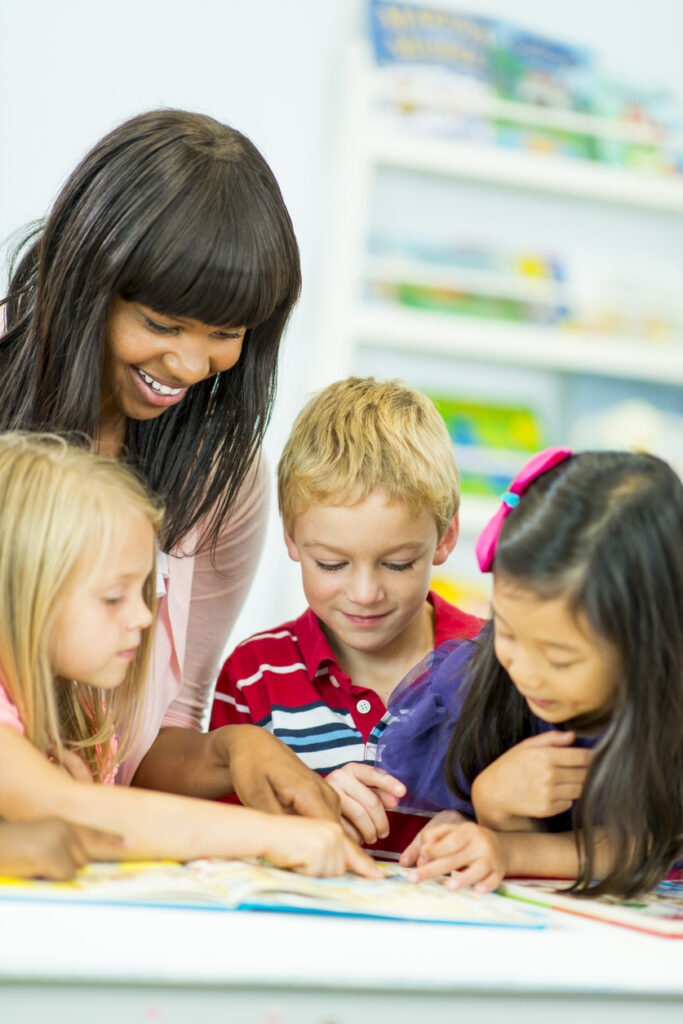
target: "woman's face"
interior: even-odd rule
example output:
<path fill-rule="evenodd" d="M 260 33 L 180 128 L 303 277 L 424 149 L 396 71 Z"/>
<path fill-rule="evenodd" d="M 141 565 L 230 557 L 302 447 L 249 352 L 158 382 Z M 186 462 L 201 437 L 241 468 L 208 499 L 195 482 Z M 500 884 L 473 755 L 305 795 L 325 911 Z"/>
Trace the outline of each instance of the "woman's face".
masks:
<path fill-rule="evenodd" d="M 140 420 L 155 419 L 168 408 L 181 402 L 189 389 L 197 383 L 234 366 L 240 358 L 246 328 L 229 325 L 211 326 L 196 320 L 166 316 L 136 302 L 129 302 L 117 297 L 111 305 L 106 330 L 102 401 L 103 419 L 120 416 Z"/>

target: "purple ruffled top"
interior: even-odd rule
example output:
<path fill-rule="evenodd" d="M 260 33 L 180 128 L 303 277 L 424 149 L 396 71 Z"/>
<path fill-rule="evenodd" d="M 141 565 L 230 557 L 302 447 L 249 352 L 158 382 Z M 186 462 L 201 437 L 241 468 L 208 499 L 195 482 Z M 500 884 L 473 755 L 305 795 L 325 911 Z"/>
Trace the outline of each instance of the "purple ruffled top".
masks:
<path fill-rule="evenodd" d="M 393 693 L 388 706 L 392 718 L 383 733 L 378 745 L 377 765 L 402 781 L 409 792 L 399 803 L 407 809 L 435 811 L 452 809 L 474 818 L 474 810 L 470 801 L 458 798 L 448 787 L 445 780 L 445 767 L 448 744 L 468 692 L 468 669 L 476 647 L 476 640 L 448 640 L 425 658 L 401 683 Z M 555 832 L 571 830 L 571 811 L 547 820 L 548 827 Z M 535 717 L 534 732 L 540 733 L 556 729 L 555 725 Z M 575 746 L 593 748 L 598 738 L 576 738 Z M 469 795 L 471 788 L 460 773 L 458 779 L 463 791 Z"/>
<path fill-rule="evenodd" d="M 460 714 L 467 691 L 467 669 L 476 645 L 469 640 L 449 640 L 432 652 L 404 678 L 390 698 L 388 710 L 392 717 L 378 742 L 377 765 L 403 782 L 409 792 L 400 802 L 407 809 L 437 811 L 452 808 L 474 818 L 473 804 L 457 797 L 447 786 L 444 775 L 447 748 L 454 724 Z M 470 791 L 461 778 L 465 791 Z"/>

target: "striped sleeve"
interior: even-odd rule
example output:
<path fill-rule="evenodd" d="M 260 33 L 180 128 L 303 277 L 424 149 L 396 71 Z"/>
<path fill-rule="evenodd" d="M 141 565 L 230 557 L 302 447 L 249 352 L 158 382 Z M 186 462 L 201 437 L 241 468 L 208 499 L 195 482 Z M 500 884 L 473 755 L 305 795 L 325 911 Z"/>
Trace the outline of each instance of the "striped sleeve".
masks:
<path fill-rule="evenodd" d="M 239 645 L 225 661 L 217 682 L 210 721 L 210 729 L 233 724 L 256 724 L 267 728 L 270 724 L 270 696 L 268 684 L 269 677 L 282 677 L 300 672 L 306 668 L 299 659 L 291 632 L 286 627 L 267 633 L 262 633 L 249 638 Z M 275 656 L 271 659 L 267 658 L 269 653 Z"/>

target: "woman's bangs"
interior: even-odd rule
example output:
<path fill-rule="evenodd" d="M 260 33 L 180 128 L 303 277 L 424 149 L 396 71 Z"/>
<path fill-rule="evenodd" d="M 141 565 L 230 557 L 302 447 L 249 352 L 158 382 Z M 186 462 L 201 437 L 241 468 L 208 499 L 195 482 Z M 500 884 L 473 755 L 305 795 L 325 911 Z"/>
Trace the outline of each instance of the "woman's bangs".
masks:
<path fill-rule="evenodd" d="M 202 204 L 181 203 L 155 220 L 128 258 L 118 292 L 126 299 L 140 302 L 162 314 L 193 319 L 212 326 L 254 327 L 269 319 L 278 307 L 291 305 L 298 295 L 298 256 L 295 244 L 267 223 L 252 222 L 244 208 L 235 209 L 234 196 L 228 210 L 219 210 L 215 201 Z M 254 213 L 263 218 L 263 209 Z"/>

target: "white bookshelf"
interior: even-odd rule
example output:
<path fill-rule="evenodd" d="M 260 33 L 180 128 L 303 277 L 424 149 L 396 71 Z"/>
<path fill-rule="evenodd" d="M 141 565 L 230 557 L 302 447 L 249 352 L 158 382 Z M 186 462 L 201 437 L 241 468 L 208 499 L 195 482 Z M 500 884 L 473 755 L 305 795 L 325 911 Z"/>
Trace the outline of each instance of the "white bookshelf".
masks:
<path fill-rule="evenodd" d="M 412 138 L 381 130 L 373 135 L 373 144 L 368 155 L 376 164 L 397 167 L 434 175 L 593 200 L 679 214 L 683 213 L 683 183 L 676 178 L 640 171 L 627 171 L 607 165 L 569 158 L 539 156 L 534 154 L 467 142 L 437 139 L 416 135 Z"/>
<path fill-rule="evenodd" d="M 581 238 L 590 254 L 593 236 L 598 247 L 612 238 L 614 251 L 637 245 L 675 267 L 683 265 L 683 178 L 640 169 L 632 170 L 577 158 L 559 157 L 501 147 L 493 143 L 429 135 L 385 108 L 388 101 L 401 111 L 429 104 L 437 111 L 479 114 L 609 138 L 647 142 L 653 139 L 652 129 L 579 114 L 506 102 L 478 94 L 456 95 L 442 89 L 403 83 L 377 72 L 364 42 L 351 49 L 342 88 L 343 108 L 336 155 L 337 181 L 330 208 L 330 235 L 322 342 L 310 369 L 312 390 L 351 373 L 371 371 L 380 376 L 402 376 L 424 389 L 433 362 L 436 389 L 442 367 L 457 375 L 461 366 L 479 364 L 482 378 L 509 371 L 514 382 L 527 375 L 537 383 L 544 374 L 555 382 L 559 418 L 565 413 L 563 394 L 576 375 L 619 382 L 626 388 L 662 385 L 681 389 L 680 411 L 683 416 L 683 336 L 647 337 L 635 333 L 610 334 L 545 323 L 516 322 L 426 310 L 368 295 L 368 286 L 411 284 L 484 293 L 493 280 L 488 270 L 451 266 L 398 254 L 377 252 L 370 244 L 383 175 L 399 176 L 416 195 L 423 186 L 450 190 L 465 209 L 471 198 L 489 194 L 496 203 L 493 231 L 509 217 L 523 223 L 519 208 L 557 209 L 566 222 L 574 218 L 587 226 Z M 549 306 L 567 303 L 567 281 L 498 274 L 494 295 Z M 472 549 L 473 539 L 495 509 L 495 501 L 466 494 L 462 500 L 460 559 L 465 545 Z M 399 204 L 395 214 L 399 220 L 405 211 Z M 660 238 L 665 239 L 661 252 L 656 251 Z"/>
<path fill-rule="evenodd" d="M 589 373 L 607 377 L 683 386 L 683 345 L 675 342 L 646 342 L 622 337 L 577 332 L 532 324 L 511 324 L 408 309 L 368 308 L 358 307 L 350 324 L 354 345 L 371 345 L 391 350 L 403 350 L 471 359 L 474 355 L 485 362 L 533 367 L 569 373 Z"/>

